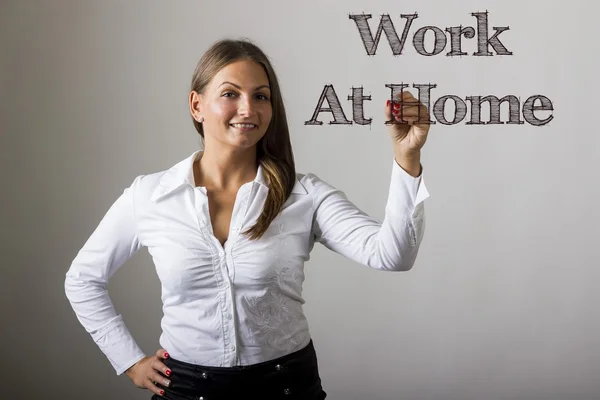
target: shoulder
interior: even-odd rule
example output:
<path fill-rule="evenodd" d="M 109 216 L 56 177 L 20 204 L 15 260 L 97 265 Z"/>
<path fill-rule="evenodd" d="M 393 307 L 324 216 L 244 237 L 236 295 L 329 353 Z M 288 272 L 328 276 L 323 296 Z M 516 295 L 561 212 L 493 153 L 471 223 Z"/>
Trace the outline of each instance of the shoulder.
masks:
<path fill-rule="evenodd" d="M 142 195 L 146 194 L 146 195 L 150 196 L 154 190 L 158 187 L 163 177 L 164 177 L 168 170 L 165 170 L 157 172 L 137 175 L 131 184 L 131 187 L 137 194 Z"/>
<path fill-rule="evenodd" d="M 141 175 L 135 178 L 132 187 L 137 200 L 144 201 L 148 201 L 157 202 L 176 192 L 182 187 L 194 185 L 193 168 L 193 162 L 198 152 L 197 150 L 190 156 L 178 162 L 174 165 L 166 169 L 161 170 L 157 172 Z"/>
<path fill-rule="evenodd" d="M 307 193 L 311 195 L 315 198 L 321 197 L 322 195 L 336 191 L 338 191 L 338 189 L 314 173 L 310 172 L 306 173 L 297 173 L 297 185 L 299 184 L 305 189 Z"/>
<path fill-rule="evenodd" d="M 132 196 L 136 203 L 150 201 L 160 188 L 163 179 L 169 170 L 158 171 L 158 172 L 143 174 L 136 176 L 130 185 L 126 190 L 130 191 Z"/>

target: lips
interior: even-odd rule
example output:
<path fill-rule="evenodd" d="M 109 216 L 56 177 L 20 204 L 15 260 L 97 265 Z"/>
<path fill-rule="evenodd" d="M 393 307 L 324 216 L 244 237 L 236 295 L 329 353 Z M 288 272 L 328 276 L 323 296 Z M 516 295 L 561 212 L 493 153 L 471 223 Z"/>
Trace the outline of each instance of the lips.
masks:
<path fill-rule="evenodd" d="M 229 125 L 238 128 L 253 128 L 257 127 L 257 125 L 252 123 L 233 123 Z"/>

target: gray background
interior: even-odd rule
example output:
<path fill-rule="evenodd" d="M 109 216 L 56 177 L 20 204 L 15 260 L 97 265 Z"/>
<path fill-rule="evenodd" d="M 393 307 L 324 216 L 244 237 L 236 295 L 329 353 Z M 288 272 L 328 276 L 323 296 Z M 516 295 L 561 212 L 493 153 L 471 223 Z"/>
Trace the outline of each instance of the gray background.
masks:
<path fill-rule="evenodd" d="M 137 389 L 126 376 L 118 376 L 75 318 L 63 291 L 64 275 L 72 259 L 111 204 L 136 175 L 165 169 L 192 153 L 200 145 L 187 110 L 188 85 L 198 58 L 212 42 L 223 37 L 250 36 L 269 54 L 280 77 L 288 113 L 298 171 L 315 173 L 344 191 L 361 209 L 382 219 L 391 170 L 392 150 L 381 111 L 388 94 L 385 83 L 438 83 L 432 97 L 515 94 L 523 101 L 532 94 L 543 94 L 553 100 L 555 118 L 547 127 L 434 125 L 423 153 L 425 179 L 432 196 L 426 203 L 427 231 L 417 263 L 409 273 L 384 273 L 362 267 L 317 245 L 307 266 L 306 309 L 319 358 L 324 386 L 331 399 L 596 399 L 600 393 L 599 259 L 600 141 L 596 121 L 599 104 L 597 97 L 597 21 L 590 2 L 496 1 L 431 1 L 408 3 L 393 1 L 205 1 L 2 1 L 0 8 L 0 44 L 2 235 L 0 294 L 2 359 L 1 398 L 148 399 L 151 393 Z M 159 283 L 146 250 L 132 258 L 109 283 L 111 296 L 142 348 L 151 355 L 158 347 L 160 310 Z M 489 10 L 489 26 L 511 26 L 500 38 L 515 55 L 488 57 L 422 57 L 411 46 L 412 35 L 420 26 L 473 26 L 477 21 L 469 13 Z M 398 30 L 404 26 L 398 15 L 417 11 L 420 16 L 414 23 L 404 55 L 394 58 L 384 38 L 375 57 L 367 56 L 349 13 L 371 13 L 376 25 L 381 14 L 390 13 Z M 362 85 L 373 100 L 364 105 L 372 126 L 329 126 L 330 115 L 322 113 L 323 127 L 306 126 L 325 84 L 333 84 L 349 117 L 351 87 Z M 474 53 L 475 40 L 467 40 L 462 49 Z"/>

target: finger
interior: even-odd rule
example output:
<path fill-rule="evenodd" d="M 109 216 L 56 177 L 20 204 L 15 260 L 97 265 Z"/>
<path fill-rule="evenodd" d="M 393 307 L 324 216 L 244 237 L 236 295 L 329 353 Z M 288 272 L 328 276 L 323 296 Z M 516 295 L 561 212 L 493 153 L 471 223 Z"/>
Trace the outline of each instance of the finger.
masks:
<path fill-rule="evenodd" d="M 393 97 L 393 101 L 389 100 L 386 102 L 386 106 L 384 112 L 387 122 L 400 121 L 396 116 L 400 114 L 404 116 L 416 115 L 420 112 L 424 115 L 428 115 L 427 108 L 416 98 L 413 95 L 410 91 L 406 91 L 402 90 Z"/>
<path fill-rule="evenodd" d="M 404 102 L 418 101 L 418 99 L 409 91 L 402 91 L 401 96 L 401 100 Z"/>
<path fill-rule="evenodd" d="M 404 102 L 402 103 L 394 104 L 394 109 L 402 109 L 406 110 L 417 109 L 427 109 L 427 107 L 421 103 L 417 102 Z"/>
<path fill-rule="evenodd" d="M 428 114 L 427 113 L 423 111 L 419 112 L 417 109 L 416 111 L 402 112 L 398 111 L 394 111 L 394 116 L 411 117 L 420 117 L 424 120 L 425 120 Z"/>
<path fill-rule="evenodd" d="M 416 109 L 422 105 L 419 103 L 409 103 L 398 101 L 391 102 L 390 100 L 387 100 L 386 105 L 385 111 L 386 113 L 386 117 L 392 118 L 391 117 L 391 113 L 397 113 L 400 109 L 407 110 L 412 108 Z"/>
<path fill-rule="evenodd" d="M 403 108 L 394 108 L 392 113 L 396 114 L 411 115 L 416 115 L 420 113 L 424 113 L 425 111 L 423 108 L 419 107 L 407 107 Z"/>
<path fill-rule="evenodd" d="M 402 117 L 396 114 L 395 119 L 398 123 L 405 124 L 410 124 L 415 123 L 418 119 L 418 117 L 410 117 L 404 116 Z"/>
<path fill-rule="evenodd" d="M 164 360 L 170 357 L 168 353 L 165 349 L 159 349 L 156 353 L 157 359 L 154 363 L 153 361 L 152 367 L 167 376 L 170 376 L 172 372 L 160 359 Z"/>
<path fill-rule="evenodd" d="M 400 104 L 408 102 L 416 102 L 417 100 L 412 94 L 411 92 L 403 90 L 404 91 L 398 92 L 391 97 L 392 104 L 396 105 L 397 106 Z M 389 107 L 389 103 L 385 106 Z"/>
<path fill-rule="evenodd" d="M 159 358 L 164 359 L 169 358 L 169 355 L 165 349 L 159 349 L 158 351 L 157 349 L 156 356 Z"/>
<path fill-rule="evenodd" d="M 395 123 L 401 125 L 409 125 L 413 123 L 415 122 L 411 121 L 405 117 L 406 118 L 402 118 L 398 116 L 396 116 L 395 119 Z"/>
<path fill-rule="evenodd" d="M 155 372 L 151 374 L 150 378 L 154 385 L 159 386 L 161 385 L 165 387 L 169 387 L 171 384 L 171 380 L 161 375 L 157 372 Z"/>
<path fill-rule="evenodd" d="M 412 116 L 421 114 L 422 115 L 428 115 L 426 107 L 419 104 L 409 105 L 404 103 L 396 104 L 392 105 L 391 110 L 393 115 L 396 116 L 400 115 L 401 116 Z"/>
<path fill-rule="evenodd" d="M 411 92 L 407 90 L 403 90 L 402 92 L 397 93 L 394 97 L 394 102 L 401 103 L 406 103 L 415 104 L 419 103 L 419 101 Z"/>
<path fill-rule="evenodd" d="M 395 115 L 410 116 L 416 116 L 421 115 L 424 120 L 427 115 L 428 117 L 428 111 L 426 107 L 421 105 L 422 106 L 407 106 L 400 108 L 394 108 L 393 111 L 394 116 Z"/>
<path fill-rule="evenodd" d="M 427 120 L 427 114 L 421 113 L 420 115 L 418 111 L 413 111 L 415 112 L 403 113 L 399 113 L 401 112 L 394 113 L 394 116 L 395 120 L 399 121 L 414 122 L 418 121 L 422 122 Z"/>
<path fill-rule="evenodd" d="M 153 369 L 161 373 L 165 376 L 170 377 L 172 372 L 163 362 L 158 359 L 154 359 L 151 365 Z"/>
<path fill-rule="evenodd" d="M 429 127 L 430 123 L 422 117 L 421 116 L 420 120 L 418 116 L 407 117 L 405 116 L 402 120 L 399 115 L 394 118 L 396 119 L 396 123 L 400 125 L 405 125 L 416 126 L 421 128 L 426 129 Z"/>
<path fill-rule="evenodd" d="M 404 88 L 400 91 L 397 91 L 395 94 L 394 99 L 399 100 L 408 99 L 413 98 L 411 99 L 415 99 L 415 98 L 411 91 L 406 88 Z"/>
<path fill-rule="evenodd" d="M 386 122 L 393 121 L 393 115 L 392 117 L 393 109 L 393 102 L 392 104 L 391 100 L 387 100 L 384 110 L 384 114 L 385 116 Z"/>
<path fill-rule="evenodd" d="M 146 381 L 146 388 L 152 392 L 160 396 L 164 396 L 165 392 L 162 388 L 157 386 L 154 381 L 149 378 Z"/>

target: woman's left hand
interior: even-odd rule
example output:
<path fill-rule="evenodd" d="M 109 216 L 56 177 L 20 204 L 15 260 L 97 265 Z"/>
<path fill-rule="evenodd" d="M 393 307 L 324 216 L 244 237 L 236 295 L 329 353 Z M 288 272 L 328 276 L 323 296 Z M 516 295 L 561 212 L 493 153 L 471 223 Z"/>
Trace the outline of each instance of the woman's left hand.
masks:
<path fill-rule="evenodd" d="M 429 122 L 429 114 L 427 108 L 408 91 L 403 91 L 401 95 L 397 95 L 392 105 L 389 99 L 385 110 L 386 122 L 388 120 L 389 132 L 394 141 L 395 152 L 407 155 L 418 154 L 426 142 L 430 126 Z M 417 123 L 421 121 L 425 123 Z"/>

